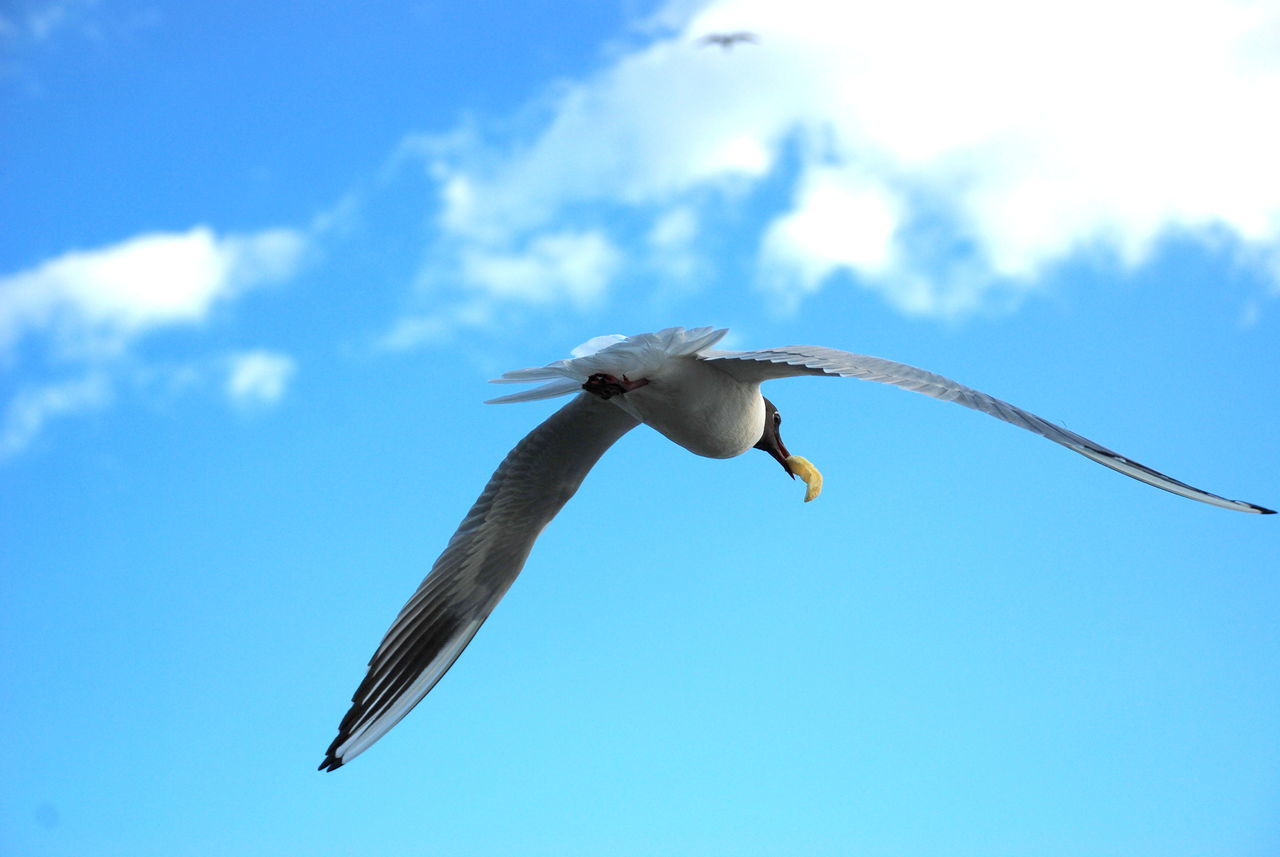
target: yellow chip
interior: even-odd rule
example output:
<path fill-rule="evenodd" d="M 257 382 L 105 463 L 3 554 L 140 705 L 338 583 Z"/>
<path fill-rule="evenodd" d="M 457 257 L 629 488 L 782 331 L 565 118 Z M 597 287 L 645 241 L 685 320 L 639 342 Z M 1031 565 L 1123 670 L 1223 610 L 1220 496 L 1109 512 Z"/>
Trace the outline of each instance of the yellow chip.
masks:
<path fill-rule="evenodd" d="M 793 455 L 788 458 L 787 462 L 794 472 L 804 480 L 807 486 L 804 502 L 808 502 L 818 497 L 822 490 L 823 478 L 821 474 L 813 464 L 803 457 Z"/>

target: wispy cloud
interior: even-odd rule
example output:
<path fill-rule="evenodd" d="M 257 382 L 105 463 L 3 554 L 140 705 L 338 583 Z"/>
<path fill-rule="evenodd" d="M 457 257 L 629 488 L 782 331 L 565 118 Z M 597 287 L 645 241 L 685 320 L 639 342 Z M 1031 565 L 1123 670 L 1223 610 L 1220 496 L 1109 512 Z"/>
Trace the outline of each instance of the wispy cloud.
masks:
<path fill-rule="evenodd" d="M 700 222 L 696 210 L 690 205 L 672 207 L 654 221 L 646 236 L 651 266 L 665 276 L 683 281 L 692 279 L 700 267 L 694 248 L 700 229 Z"/>
<path fill-rule="evenodd" d="M 111 385 L 105 375 L 96 372 L 79 379 L 23 388 L 7 403 L 3 424 L 0 428 L 0 461 L 9 458 L 26 449 L 50 420 L 101 408 L 110 400 L 112 393 Z"/>
<path fill-rule="evenodd" d="M 143 33 L 156 30 L 161 24 L 161 14 L 156 4 L 102 3 L 98 0 L 11 0 L 0 4 L 0 81 L 18 84 L 18 90 L 28 97 L 39 97 L 46 94 L 40 69 L 43 59 L 54 59 L 57 50 L 65 47 L 80 51 L 87 48 L 103 56 L 133 42 Z"/>
<path fill-rule="evenodd" d="M 429 310 L 402 317 L 379 339 L 378 346 L 393 352 L 447 339 L 459 329 L 491 326 L 504 316 L 501 309 L 570 307 L 584 309 L 599 305 L 605 300 L 608 284 L 622 263 L 622 253 L 600 229 L 578 232 L 567 230 L 531 236 L 520 248 L 508 249 L 482 241 L 461 243 L 449 264 L 429 270 L 423 277 L 434 295 L 451 294 L 453 302 L 435 300 Z"/>
<path fill-rule="evenodd" d="M 161 22 L 160 13 L 155 4 L 131 7 L 116 3 L 104 4 L 97 0 L 18 0 L 7 4 L 0 12 L 0 42 L 19 49 L 44 46 L 68 35 L 98 43 L 129 37 L 138 32 L 154 28 Z"/>
<path fill-rule="evenodd" d="M 475 246 L 467 246 L 462 253 L 462 269 L 467 283 L 490 296 L 525 303 L 549 303 L 562 301 L 581 306 L 597 303 L 619 262 L 619 254 L 607 237 L 598 229 L 584 232 L 565 231 L 539 235 L 529 241 L 527 246 L 517 251 L 497 251 Z"/>
<path fill-rule="evenodd" d="M 98 4 L 97 0 L 35 0 L 35 2 L 17 3 L 0 14 L 0 37 L 13 41 L 23 38 L 41 43 L 67 29 L 79 29 L 93 35 L 97 33 L 92 23 L 92 13 Z"/>
<path fill-rule="evenodd" d="M 225 391 L 230 400 L 238 406 L 255 406 L 272 405 L 280 400 L 296 370 L 296 362 L 287 355 L 262 349 L 235 354 L 230 358 Z"/>
<path fill-rule="evenodd" d="M 724 211 L 771 182 L 764 224 L 754 238 L 759 287 L 769 301 L 795 304 L 843 274 L 908 313 L 942 316 L 967 313 L 1030 288 L 1046 270 L 1077 253 L 1090 253 L 1109 264 L 1134 267 L 1149 261 L 1165 237 L 1227 236 L 1242 258 L 1274 259 L 1280 243 L 1280 172 L 1273 167 L 1280 136 L 1270 105 L 1280 103 L 1280 11 L 1273 5 L 1230 0 L 1193 0 L 1173 5 L 1146 0 L 1089 0 L 1059 9 L 1004 0 L 981 0 L 961 5 L 915 0 L 892 4 L 716 0 L 702 4 L 672 2 L 648 23 L 669 28 L 639 49 L 618 53 L 597 74 L 553 86 L 517 124 L 534 132 L 513 138 L 470 123 L 445 134 L 410 138 L 402 151 L 419 156 L 437 188 L 439 241 L 427 265 L 451 273 L 495 302 L 529 300 L 530 290 L 572 306 L 573 294 L 549 291 L 551 268 L 526 257 L 536 237 L 565 229 L 596 236 L 614 259 L 650 263 L 658 273 L 698 269 L 680 233 L 697 227 L 703 234 L 724 224 Z M 733 52 L 698 50 L 695 41 L 706 33 L 743 29 L 759 34 L 759 44 Z M 652 264 L 668 249 L 672 265 Z"/>
<path fill-rule="evenodd" d="M 303 262 L 310 240 L 306 234 L 292 229 L 271 229 L 252 233 L 219 235 L 205 226 L 183 232 L 142 234 L 106 247 L 71 251 L 16 273 L 0 276 L 0 366 L 12 377 L 14 393 L 8 402 L 0 435 L 0 455 L 12 455 L 28 445 L 52 418 L 104 406 L 122 377 L 139 377 L 139 366 L 130 356 L 136 343 L 153 332 L 204 325 L 217 310 L 248 291 L 292 277 Z M 234 364 L 229 394 L 237 401 L 271 402 L 282 393 L 293 363 L 278 355 L 254 352 Z M 68 375 L 82 378 L 78 381 L 50 380 Z"/>

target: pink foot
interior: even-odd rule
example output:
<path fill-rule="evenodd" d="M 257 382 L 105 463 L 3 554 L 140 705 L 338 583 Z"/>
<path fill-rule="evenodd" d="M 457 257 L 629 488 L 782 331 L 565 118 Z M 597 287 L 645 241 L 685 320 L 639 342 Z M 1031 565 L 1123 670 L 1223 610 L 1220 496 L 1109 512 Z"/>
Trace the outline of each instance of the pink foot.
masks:
<path fill-rule="evenodd" d="M 606 400 L 616 395 L 621 395 L 648 384 L 648 380 L 631 381 L 624 375 L 621 380 L 611 375 L 603 373 L 597 373 L 590 376 L 582 386 L 582 389 L 599 397 Z"/>

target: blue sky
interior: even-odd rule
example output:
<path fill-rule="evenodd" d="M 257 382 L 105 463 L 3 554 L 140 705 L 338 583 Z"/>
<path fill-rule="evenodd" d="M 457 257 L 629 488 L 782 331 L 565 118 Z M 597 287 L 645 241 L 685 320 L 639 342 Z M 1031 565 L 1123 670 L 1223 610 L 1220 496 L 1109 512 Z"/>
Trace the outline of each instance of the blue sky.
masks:
<path fill-rule="evenodd" d="M 412 714 L 369 752 L 332 775 L 314 771 L 374 647 L 504 453 L 556 404 L 482 405 L 501 371 L 552 361 L 594 335 L 706 324 L 732 328 L 727 348 L 818 343 L 918 364 L 1012 401 L 1199 487 L 1272 507 L 1280 503 L 1280 241 L 1279 10 L 1274 3 L 862 4 L 711 2 L 375 3 L 291 11 L 278 4 L 31 0 L 0 12 L 0 594 L 6 772 L 0 791 L 0 852 L 27 855 L 721 854 L 1014 855 L 1260 855 L 1280 852 L 1280 540 L 1274 519 L 1215 510 L 1125 479 L 1031 435 L 950 405 L 855 381 L 797 378 L 765 390 L 786 415 L 786 443 L 824 470 L 826 491 L 811 505 L 766 455 L 704 461 L 641 429 L 610 452 L 538 544 L 523 574 L 453 670 Z M 706 32 L 747 29 L 760 41 L 728 51 L 694 44 Z"/>

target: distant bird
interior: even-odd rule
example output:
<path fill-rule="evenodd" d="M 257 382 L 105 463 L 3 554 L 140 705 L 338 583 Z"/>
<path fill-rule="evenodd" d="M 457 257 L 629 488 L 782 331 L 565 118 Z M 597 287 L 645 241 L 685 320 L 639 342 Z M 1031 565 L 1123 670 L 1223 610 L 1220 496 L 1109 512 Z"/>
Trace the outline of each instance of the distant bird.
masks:
<path fill-rule="evenodd" d="M 596 337 L 578 348 L 569 359 L 504 374 L 497 383 L 550 382 L 540 387 L 495 399 L 495 403 L 528 401 L 576 393 L 575 397 L 520 441 L 502 462 L 421 585 L 401 611 L 375 653 L 319 769 L 334 770 L 364 751 L 403 718 L 449 669 L 515 579 L 542 529 L 571 497 L 600 456 L 622 436 L 643 422 L 698 456 L 729 459 L 753 448 L 767 452 L 793 477 L 800 474 L 807 484 L 806 501 L 816 497 L 822 478 L 809 462 L 788 452 L 780 436 L 781 414 L 759 391 L 763 381 L 802 375 L 850 377 L 890 384 L 974 409 L 1031 431 L 1128 476 L 1182 496 L 1234 510 L 1271 515 L 1272 510 L 1205 492 L 1158 472 L 1024 410 L 939 375 L 893 361 L 816 346 L 793 346 L 751 351 L 710 350 L 728 330 L 671 328 L 650 334 Z"/>
<path fill-rule="evenodd" d="M 725 50 L 730 50 L 736 43 L 759 43 L 756 34 L 746 31 L 740 31 L 731 33 L 713 33 L 700 38 L 697 43 L 699 46 L 718 45 Z"/>

